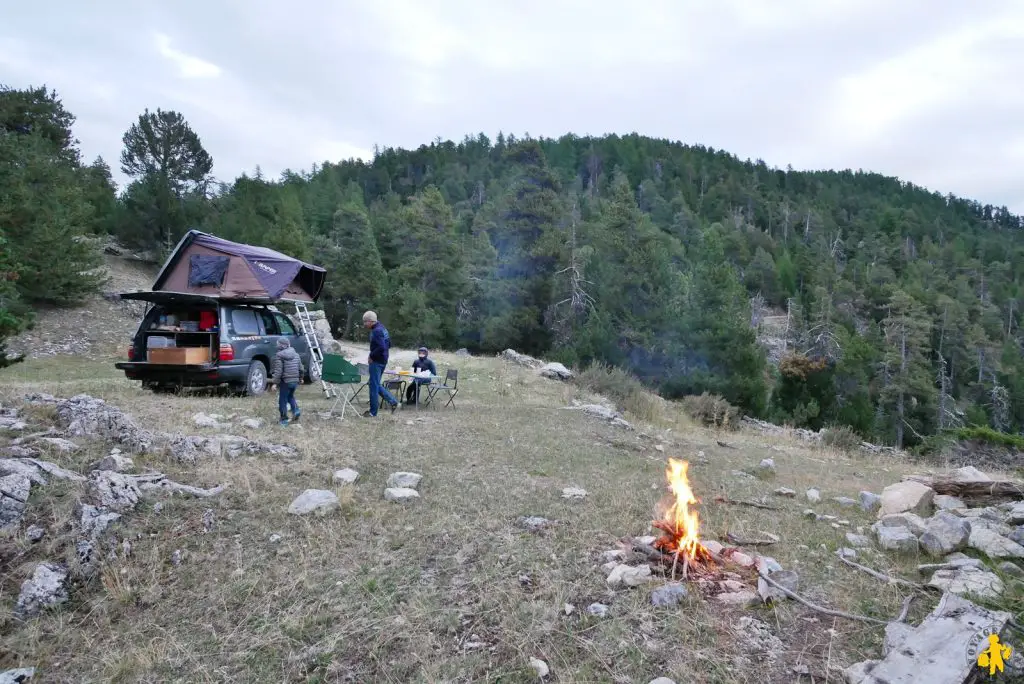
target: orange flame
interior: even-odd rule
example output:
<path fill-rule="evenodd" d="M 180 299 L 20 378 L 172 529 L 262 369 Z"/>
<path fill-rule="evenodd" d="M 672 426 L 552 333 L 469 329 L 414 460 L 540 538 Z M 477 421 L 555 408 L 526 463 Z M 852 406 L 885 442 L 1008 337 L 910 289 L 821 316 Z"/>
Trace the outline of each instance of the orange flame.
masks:
<path fill-rule="evenodd" d="M 698 512 L 689 507 L 698 503 L 689 483 L 687 474 L 689 463 L 670 457 L 666 473 L 670 488 L 674 496 L 674 502 L 665 513 L 663 521 L 656 522 L 655 526 L 665 532 L 665 536 L 657 540 L 655 546 L 666 552 L 678 553 L 692 560 L 710 556 L 700 543 Z"/>

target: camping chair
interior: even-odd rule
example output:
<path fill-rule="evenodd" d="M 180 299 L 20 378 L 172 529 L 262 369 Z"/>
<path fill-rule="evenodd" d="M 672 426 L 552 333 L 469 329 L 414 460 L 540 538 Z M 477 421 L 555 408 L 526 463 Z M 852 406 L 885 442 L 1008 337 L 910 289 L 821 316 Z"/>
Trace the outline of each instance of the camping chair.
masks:
<path fill-rule="evenodd" d="M 351 406 L 358 417 L 359 413 L 353 402 L 358 389 L 354 390 L 351 386 L 356 385 L 362 381 L 358 368 L 339 355 L 335 354 L 324 354 L 321 377 L 323 381 L 336 385 L 346 385 L 347 387 L 340 388 L 334 403 L 328 411 L 329 414 L 333 412 L 339 402 L 343 402 L 342 407 L 341 418 L 344 419 L 346 407 Z"/>
<path fill-rule="evenodd" d="M 369 369 L 368 364 L 356 364 L 356 367 L 360 376 L 366 376 L 353 395 L 353 401 L 357 398 L 364 388 L 368 388 L 369 382 Z"/>
<path fill-rule="evenodd" d="M 454 399 L 458 390 L 458 371 L 455 369 L 448 369 L 443 383 L 427 385 L 429 389 L 427 400 L 424 405 L 429 405 L 436 394 L 440 391 L 444 391 L 448 393 L 448 400 L 444 406 L 450 405 L 455 409 Z"/>

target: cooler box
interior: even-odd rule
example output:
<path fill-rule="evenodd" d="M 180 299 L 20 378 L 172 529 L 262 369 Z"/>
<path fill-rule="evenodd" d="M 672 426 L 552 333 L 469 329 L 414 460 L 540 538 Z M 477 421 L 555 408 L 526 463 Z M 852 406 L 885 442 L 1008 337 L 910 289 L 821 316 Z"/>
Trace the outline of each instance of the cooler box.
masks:
<path fill-rule="evenodd" d="M 149 350 L 148 363 L 159 364 L 188 365 L 199 365 L 209 363 L 211 359 L 211 350 L 207 347 L 177 347 L 173 348 L 155 348 Z"/>

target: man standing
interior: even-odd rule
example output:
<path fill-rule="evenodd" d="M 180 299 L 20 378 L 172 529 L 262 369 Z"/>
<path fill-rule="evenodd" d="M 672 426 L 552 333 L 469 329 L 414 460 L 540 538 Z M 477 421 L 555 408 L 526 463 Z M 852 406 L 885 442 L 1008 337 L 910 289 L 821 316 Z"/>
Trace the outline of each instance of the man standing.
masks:
<path fill-rule="evenodd" d="M 381 379 L 389 359 L 390 339 L 388 331 L 377 319 L 377 314 L 372 311 L 366 311 L 363 316 L 364 326 L 370 330 L 370 349 L 368 358 L 369 376 L 370 409 L 363 415 L 374 417 L 378 415 L 379 401 L 382 396 L 389 405 L 393 413 L 397 407 L 399 402 L 386 388 L 381 385 Z"/>

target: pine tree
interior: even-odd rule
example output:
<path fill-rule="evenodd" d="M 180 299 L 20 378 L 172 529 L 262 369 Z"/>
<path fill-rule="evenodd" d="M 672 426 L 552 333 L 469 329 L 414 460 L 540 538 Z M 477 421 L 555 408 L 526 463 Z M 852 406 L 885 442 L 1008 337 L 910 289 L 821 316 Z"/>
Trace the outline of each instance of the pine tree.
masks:
<path fill-rule="evenodd" d="M 886 346 L 880 371 L 882 386 L 879 406 L 884 408 L 885 421 L 891 426 L 897 448 L 902 449 L 905 442 L 905 431 L 908 427 L 917 438 L 926 428 L 929 417 L 925 408 L 933 402 L 935 391 L 928 363 L 930 344 L 931 323 L 920 303 L 901 290 L 895 290 L 892 295 L 887 306 L 887 316 L 882 322 Z"/>

